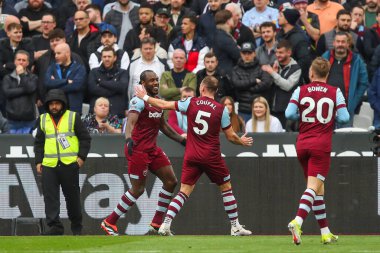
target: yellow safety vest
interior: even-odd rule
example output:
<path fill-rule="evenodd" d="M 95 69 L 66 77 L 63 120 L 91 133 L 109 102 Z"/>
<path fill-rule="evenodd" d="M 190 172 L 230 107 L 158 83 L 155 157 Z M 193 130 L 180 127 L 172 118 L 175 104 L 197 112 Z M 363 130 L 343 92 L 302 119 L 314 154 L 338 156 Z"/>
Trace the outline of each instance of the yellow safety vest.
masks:
<path fill-rule="evenodd" d="M 52 167 L 56 167 L 59 161 L 67 165 L 72 163 L 77 160 L 77 155 L 79 151 L 79 142 L 77 136 L 75 136 L 74 128 L 75 118 L 75 112 L 67 110 L 62 116 L 56 127 L 56 125 L 51 116 L 47 113 L 41 115 L 40 120 L 40 125 L 41 129 L 45 134 L 44 156 L 42 164 L 44 166 Z"/>

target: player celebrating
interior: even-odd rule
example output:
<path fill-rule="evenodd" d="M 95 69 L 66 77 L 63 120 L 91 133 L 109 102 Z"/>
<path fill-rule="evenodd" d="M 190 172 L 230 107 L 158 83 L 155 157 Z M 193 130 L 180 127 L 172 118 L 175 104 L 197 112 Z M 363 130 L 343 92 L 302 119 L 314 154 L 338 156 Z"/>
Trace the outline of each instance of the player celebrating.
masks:
<path fill-rule="evenodd" d="M 220 129 L 222 128 L 228 140 L 235 144 L 246 146 L 251 146 L 253 143 L 253 139 L 244 135 L 240 138 L 233 130 L 230 123 L 228 110 L 214 100 L 214 96 L 218 87 L 218 82 L 216 78 L 209 76 L 202 81 L 199 89 L 202 96 L 198 98 L 192 97 L 185 100 L 175 102 L 162 100 L 150 97 L 141 86 L 136 86 L 136 95 L 152 105 L 165 109 L 174 109 L 186 113 L 188 120 L 187 142 L 182 171 L 180 192 L 170 203 L 165 219 L 159 230 L 159 234 L 168 236 L 172 234 L 170 230 L 171 223 L 194 189 L 195 184 L 204 171 L 212 182 L 217 184 L 222 194 L 225 209 L 231 222 L 231 235 L 238 236 L 251 235 L 251 231 L 245 229 L 239 224 L 237 207 L 237 203 L 233 194 L 230 179 L 230 174 L 225 162 L 221 156 L 219 136 Z"/>
<path fill-rule="evenodd" d="M 293 120 L 300 120 L 299 131 L 296 147 L 298 159 L 302 166 L 307 184 L 307 188 L 301 197 L 299 207 L 295 219 L 290 222 L 288 227 L 293 237 L 293 242 L 298 246 L 301 242 L 301 227 L 304 220 L 312 209 L 320 226 L 322 237 L 322 243 L 326 244 L 338 241 L 338 236 L 333 235 L 328 228 L 324 199 L 324 181 L 328 173 L 330 164 L 331 141 L 335 120 L 339 123 L 345 123 L 349 121 L 349 116 L 343 95 L 339 88 L 326 84 L 326 79 L 330 69 L 330 63 L 325 59 L 318 57 L 313 61 L 309 71 L 309 77 L 312 82 L 297 88 L 293 93 L 285 113 L 287 118 Z"/>
<path fill-rule="evenodd" d="M 151 106 L 136 96 L 130 102 L 126 131 L 125 135 L 126 139 L 126 143 L 124 152 L 128 161 L 128 172 L 132 187 L 121 198 L 120 202 L 111 214 L 101 222 L 101 228 L 105 231 L 107 235 L 118 235 L 116 223 L 120 216 L 129 210 L 143 193 L 145 188 L 147 172 L 149 170 L 159 178 L 163 183 L 163 187 L 160 192 L 156 212 L 151 224 L 151 231 L 159 229 L 177 183 L 170 161 L 164 152 L 156 144 L 157 137 L 159 130 L 172 139 L 185 145 L 186 139 L 179 135 L 169 126 L 164 118 L 162 109 Z M 140 74 L 140 84 L 144 86 L 148 94 L 153 97 L 157 96 L 159 89 L 158 77 L 152 70 L 146 70 Z"/>

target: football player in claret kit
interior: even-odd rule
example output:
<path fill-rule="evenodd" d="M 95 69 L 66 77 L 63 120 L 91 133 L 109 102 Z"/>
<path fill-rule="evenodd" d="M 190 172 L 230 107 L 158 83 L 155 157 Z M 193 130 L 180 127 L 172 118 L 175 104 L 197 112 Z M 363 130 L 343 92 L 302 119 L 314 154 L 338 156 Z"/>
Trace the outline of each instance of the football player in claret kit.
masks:
<path fill-rule="evenodd" d="M 200 98 L 192 97 L 179 101 L 165 101 L 148 96 L 145 90 L 139 85 L 135 89 L 137 96 L 152 105 L 164 109 L 175 109 L 178 111 L 186 113 L 188 121 L 187 143 L 185 153 L 182 171 L 180 191 L 170 204 L 164 221 L 159 230 L 159 234 L 168 236 L 172 234 L 170 230 L 171 223 L 186 201 L 192 192 L 197 181 L 204 172 L 212 182 L 218 185 L 222 195 L 225 210 L 231 222 L 231 235 L 236 236 L 240 236 L 251 235 L 251 231 L 245 229 L 239 224 L 238 215 L 237 203 L 233 194 L 230 179 L 230 173 L 221 155 L 219 133 L 222 128 L 228 140 L 233 143 L 238 145 L 249 146 L 253 145 L 253 139 L 244 135 L 240 137 L 234 132 L 231 126 L 228 110 L 214 100 L 214 96 L 218 87 L 218 80 L 212 76 L 208 76 L 200 83 Z"/>
<path fill-rule="evenodd" d="M 322 239 L 322 243 L 326 244 L 338 241 L 338 236 L 332 234 L 328 227 L 324 198 L 324 182 L 330 167 L 330 159 L 332 136 L 334 130 L 335 120 L 339 123 L 345 123 L 349 121 L 349 116 L 343 95 L 339 88 L 328 85 L 326 81 L 330 68 L 330 63 L 325 59 L 318 57 L 313 61 L 309 71 L 309 76 L 312 83 L 298 87 L 293 93 L 285 113 L 287 118 L 293 120 L 299 120 L 299 133 L 296 146 L 297 156 L 300 163 L 303 169 L 307 185 L 307 188 L 300 199 L 299 206 L 295 219 L 290 222 L 288 226 L 293 238 L 293 242 L 298 246 L 301 242 L 301 227 L 304 220 L 312 209 L 321 229 Z"/>
<path fill-rule="evenodd" d="M 148 170 L 157 176 L 163 183 L 163 187 L 160 192 L 156 212 L 150 225 L 150 232 L 157 232 L 162 222 L 177 183 L 177 181 L 170 162 L 168 158 L 161 148 L 156 145 L 157 138 L 159 130 L 172 139 L 186 146 L 186 139 L 178 134 L 169 126 L 164 118 L 162 109 L 152 106 L 138 97 L 131 98 L 128 115 L 128 119 L 125 136 L 126 137 L 125 154 L 128 161 L 128 172 L 132 187 L 122 196 L 120 201 L 112 213 L 105 219 L 101 222 L 101 228 L 105 231 L 107 235 L 118 235 L 116 223 L 120 216 L 129 210 L 143 193 L 145 189 L 146 178 Z M 152 70 L 146 70 L 140 74 L 140 84 L 144 86 L 149 96 L 157 97 L 159 84 L 157 75 Z"/>

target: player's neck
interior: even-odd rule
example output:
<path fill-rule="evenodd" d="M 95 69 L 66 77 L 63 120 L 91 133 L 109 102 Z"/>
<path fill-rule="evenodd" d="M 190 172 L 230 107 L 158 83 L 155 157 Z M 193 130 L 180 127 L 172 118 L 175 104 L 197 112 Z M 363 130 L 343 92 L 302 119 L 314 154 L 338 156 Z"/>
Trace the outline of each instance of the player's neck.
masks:
<path fill-rule="evenodd" d="M 326 79 L 320 78 L 314 78 L 313 77 L 312 82 L 319 82 L 326 83 Z"/>

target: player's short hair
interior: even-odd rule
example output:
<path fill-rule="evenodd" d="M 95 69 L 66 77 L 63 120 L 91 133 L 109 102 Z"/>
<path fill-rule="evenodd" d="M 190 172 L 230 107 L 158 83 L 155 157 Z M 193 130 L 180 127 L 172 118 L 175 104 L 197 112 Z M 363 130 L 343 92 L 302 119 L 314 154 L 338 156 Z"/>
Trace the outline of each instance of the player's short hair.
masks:
<path fill-rule="evenodd" d="M 277 45 L 277 49 L 284 48 L 288 50 L 292 50 L 292 46 L 288 40 L 281 40 Z"/>
<path fill-rule="evenodd" d="M 12 23 L 8 25 L 7 30 L 8 32 L 14 30 L 14 29 L 21 30 L 22 30 L 22 25 L 17 23 Z"/>
<path fill-rule="evenodd" d="M 213 58 L 214 56 L 217 60 L 217 58 L 214 52 L 208 52 L 208 54 L 207 52 L 204 58 L 204 59 L 209 58 Z"/>
<path fill-rule="evenodd" d="M 185 88 L 184 86 L 181 93 L 186 92 L 190 93 L 188 92 L 193 92 L 193 94 L 195 94 L 195 90 L 193 88 L 186 86 Z"/>
<path fill-rule="evenodd" d="M 62 39 L 65 38 L 65 34 L 63 30 L 59 28 L 55 28 L 54 30 L 50 31 L 48 35 L 48 39 L 50 40 L 58 38 Z"/>
<path fill-rule="evenodd" d="M 351 17 L 351 15 L 350 11 L 349 11 L 345 9 L 340 9 L 342 10 L 339 10 L 336 16 L 337 21 L 341 15 L 347 15 Z"/>
<path fill-rule="evenodd" d="M 221 24 L 225 24 L 231 17 L 232 19 L 232 13 L 230 11 L 226 10 L 220 10 L 216 12 L 215 16 L 214 20 L 215 18 L 215 23 L 216 25 Z"/>
<path fill-rule="evenodd" d="M 142 84 L 143 81 L 145 81 L 148 73 L 156 73 L 152 70 L 147 70 L 143 71 L 140 75 L 140 79 L 139 84 Z"/>
<path fill-rule="evenodd" d="M 209 92 L 216 93 L 216 92 L 218 89 L 218 79 L 217 79 L 213 76 L 208 76 L 206 77 L 202 80 L 202 84 L 205 85 L 206 88 Z"/>
<path fill-rule="evenodd" d="M 330 69 L 330 65 L 329 61 L 321 57 L 317 57 L 313 62 L 312 61 L 311 68 L 313 72 L 317 77 L 322 78 L 326 78 L 329 73 Z"/>
<path fill-rule="evenodd" d="M 277 28 L 276 27 L 276 26 L 273 22 L 267 21 L 268 22 L 263 22 L 260 26 L 260 32 L 262 28 L 265 27 L 271 27 L 275 33 Z"/>
<path fill-rule="evenodd" d="M 108 99 L 104 97 L 98 97 L 100 98 L 96 99 L 95 104 L 95 106 L 99 104 L 101 102 L 106 102 L 109 106 L 110 103 Z"/>
<path fill-rule="evenodd" d="M 112 46 L 107 46 L 109 47 L 104 47 L 101 52 L 101 54 L 102 56 L 104 51 L 105 52 L 111 51 L 115 57 L 116 53 L 116 52 Z"/>
<path fill-rule="evenodd" d="M 28 62 L 30 59 L 30 55 L 27 51 L 23 50 L 18 50 L 17 52 L 16 50 L 15 57 L 16 59 L 17 55 L 22 54 L 22 55 L 26 55 L 27 57 Z"/>

